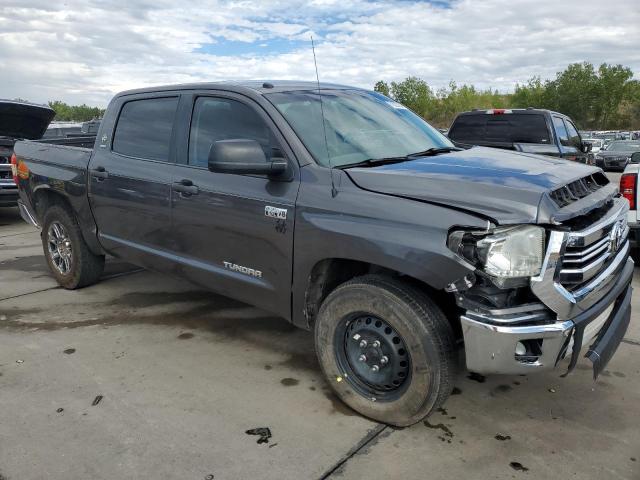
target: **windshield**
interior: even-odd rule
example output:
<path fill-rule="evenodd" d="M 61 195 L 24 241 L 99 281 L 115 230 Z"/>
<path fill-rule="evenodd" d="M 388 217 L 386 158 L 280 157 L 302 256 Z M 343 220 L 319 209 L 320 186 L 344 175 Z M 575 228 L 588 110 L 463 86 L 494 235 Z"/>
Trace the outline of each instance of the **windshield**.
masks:
<path fill-rule="evenodd" d="M 318 91 L 299 91 L 267 94 L 266 96 L 282 114 L 318 163 L 325 166 L 344 166 L 372 159 L 400 157 L 434 148 L 453 148 L 453 144 L 438 131 L 405 107 L 378 93 L 359 90 L 322 90 L 322 108 L 324 112 L 324 130 L 322 124 L 322 112 Z"/>
<path fill-rule="evenodd" d="M 628 142 L 613 142 L 608 146 L 607 151 L 618 151 L 631 152 L 640 151 L 640 142 L 636 143 Z"/>

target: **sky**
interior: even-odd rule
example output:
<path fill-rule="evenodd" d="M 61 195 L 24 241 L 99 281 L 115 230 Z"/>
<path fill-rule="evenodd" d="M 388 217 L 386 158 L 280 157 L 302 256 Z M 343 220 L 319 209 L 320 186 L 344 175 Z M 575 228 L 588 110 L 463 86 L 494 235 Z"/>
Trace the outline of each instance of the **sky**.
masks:
<path fill-rule="evenodd" d="M 164 0 L 0 0 L 0 98 L 20 98 L 40 103 L 53 100 L 104 107 L 117 91 L 153 85 L 226 80 L 261 79 L 316 80 L 310 38 L 314 37 L 320 80 L 369 88 L 379 80 L 400 81 L 408 76 L 421 77 L 436 89 L 454 81 L 507 92 L 534 75 L 547 79 L 573 62 L 624 64 L 640 76 L 640 8 L 637 0 L 592 1 L 588 0 L 462 0 L 458 1 L 270 0 L 215 1 L 211 0 L 174 1 Z"/>

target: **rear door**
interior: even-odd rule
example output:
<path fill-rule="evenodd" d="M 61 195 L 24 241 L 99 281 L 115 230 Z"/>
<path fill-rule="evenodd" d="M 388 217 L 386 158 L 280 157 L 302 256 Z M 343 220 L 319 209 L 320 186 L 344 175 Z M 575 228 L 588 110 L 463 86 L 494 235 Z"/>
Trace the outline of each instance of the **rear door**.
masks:
<path fill-rule="evenodd" d="M 176 257 L 181 263 L 181 274 L 196 283 L 217 291 L 222 294 L 288 317 L 290 313 L 294 219 L 294 211 L 299 182 L 297 162 L 284 139 L 264 110 L 255 102 L 241 95 L 228 92 L 213 95 L 207 92 L 184 98 L 183 106 L 191 119 L 180 136 L 177 159 L 173 179 L 173 219 Z M 291 175 L 285 179 L 271 179 L 266 176 L 217 173 L 209 171 L 206 165 L 212 142 L 225 139 L 255 139 L 262 147 L 267 157 L 285 157 L 289 160 Z"/>
<path fill-rule="evenodd" d="M 152 269 L 165 270 L 171 268 L 171 262 L 164 260 L 171 246 L 171 185 L 174 156 L 172 139 L 179 98 L 178 93 L 162 92 L 162 93 L 120 97 L 109 109 L 116 109 L 118 114 L 106 119 L 89 166 L 89 199 L 98 228 L 98 237 L 105 250 L 119 257 Z"/>

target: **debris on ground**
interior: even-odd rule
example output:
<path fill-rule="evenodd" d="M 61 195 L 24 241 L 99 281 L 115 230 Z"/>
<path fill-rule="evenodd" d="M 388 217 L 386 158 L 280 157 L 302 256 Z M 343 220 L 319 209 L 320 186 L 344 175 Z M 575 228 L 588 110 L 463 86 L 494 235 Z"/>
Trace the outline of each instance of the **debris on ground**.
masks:
<path fill-rule="evenodd" d="M 97 406 L 101 401 L 103 399 L 103 395 L 97 395 L 94 399 L 91 405 L 93 406 Z"/>
<path fill-rule="evenodd" d="M 255 435 L 260 437 L 257 441 L 258 444 L 267 443 L 272 436 L 270 429 L 267 427 L 261 427 L 248 430 L 245 433 L 249 435 Z"/>

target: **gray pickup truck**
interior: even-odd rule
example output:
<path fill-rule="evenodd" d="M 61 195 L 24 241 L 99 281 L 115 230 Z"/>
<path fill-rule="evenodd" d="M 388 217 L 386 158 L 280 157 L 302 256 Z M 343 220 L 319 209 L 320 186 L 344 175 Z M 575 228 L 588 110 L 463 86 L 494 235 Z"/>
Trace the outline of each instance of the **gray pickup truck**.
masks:
<path fill-rule="evenodd" d="M 369 418 L 399 426 L 414 424 L 443 403 L 453 389 L 457 352 L 463 345 L 468 369 L 481 374 L 528 374 L 555 368 L 565 358 L 571 371 L 584 349 L 597 377 L 614 353 L 629 324 L 633 262 L 629 257 L 627 202 L 599 169 L 560 159 L 481 147 L 462 150 L 408 109 L 378 93 L 338 85 L 282 82 L 192 84 L 129 91 L 116 95 L 107 108 L 93 150 L 25 141 L 16 144 L 20 207 L 24 220 L 41 227 L 44 253 L 56 280 L 68 290 L 90 285 L 99 280 L 107 254 L 156 271 L 165 272 L 284 317 L 297 326 L 314 331 L 318 360 L 329 384 L 346 404 Z"/>

